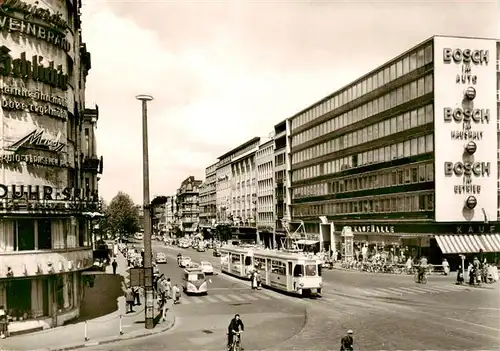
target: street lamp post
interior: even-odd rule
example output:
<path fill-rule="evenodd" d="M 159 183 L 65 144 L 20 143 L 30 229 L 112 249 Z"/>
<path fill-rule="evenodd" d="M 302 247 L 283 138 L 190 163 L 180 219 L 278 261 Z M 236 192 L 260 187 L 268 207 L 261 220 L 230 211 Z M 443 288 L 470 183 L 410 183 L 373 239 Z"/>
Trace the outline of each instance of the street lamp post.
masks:
<path fill-rule="evenodd" d="M 135 97 L 142 102 L 142 130 L 143 134 L 142 138 L 143 144 L 143 195 L 144 217 L 144 234 L 143 238 L 144 242 L 144 260 L 143 264 L 145 273 L 144 275 L 145 279 L 144 285 L 145 295 L 145 302 L 146 306 L 145 311 L 145 329 L 154 329 L 154 301 L 153 292 L 152 269 L 151 224 L 149 192 L 149 168 L 148 145 L 147 112 L 147 102 L 153 100 L 153 97 L 149 95 L 139 95 Z"/>

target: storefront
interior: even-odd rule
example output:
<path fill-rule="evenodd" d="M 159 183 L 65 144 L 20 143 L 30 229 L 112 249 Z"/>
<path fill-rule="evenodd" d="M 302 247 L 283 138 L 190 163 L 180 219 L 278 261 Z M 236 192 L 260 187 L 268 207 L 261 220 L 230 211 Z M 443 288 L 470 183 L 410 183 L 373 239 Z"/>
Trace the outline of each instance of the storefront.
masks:
<path fill-rule="evenodd" d="M 389 251 L 398 256 L 403 252 L 405 256 L 413 257 L 428 256 L 433 263 L 440 263 L 444 256 L 450 259 L 461 254 L 472 255 L 480 253 L 490 253 L 492 258 L 496 257 L 494 253 L 500 253 L 500 223 L 496 222 L 487 224 L 478 222 L 466 224 L 442 223 L 411 223 L 410 222 L 386 225 L 382 224 L 358 223 L 348 226 L 336 226 L 335 239 L 337 246 L 340 250 L 343 257 L 345 253 L 345 236 L 342 231 L 346 227 L 351 227 L 353 242 L 353 253 L 356 257 L 363 251 L 363 247 L 367 247 L 367 252 Z"/>

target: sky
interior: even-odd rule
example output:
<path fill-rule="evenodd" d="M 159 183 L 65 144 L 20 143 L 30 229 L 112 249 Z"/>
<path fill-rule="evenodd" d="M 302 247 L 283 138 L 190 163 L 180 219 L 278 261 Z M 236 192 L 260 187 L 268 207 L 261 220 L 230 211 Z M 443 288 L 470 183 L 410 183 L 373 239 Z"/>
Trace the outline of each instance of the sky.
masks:
<path fill-rule="evenodd" d="M 139 94 L 151 94 L 155 99 L 148 105 L 149 161 L 151 198 L 158 195 L 173 195 L 184 179 L 191 175 L 203 180 L 206 167 L 216 162 L 218 157 L 255 136 L 268 137 L 275 125 L 429 37 L 435 34 L 500 38 L 499 6 L 495 1 L 291 1 L 141 1 L 137 0 L 121 1 L 83 0 L 83 38 L 92 56 L 92 67 L 87 81 L 86 100 L 87 108 L 97 104 L 100 112 L 97 133 L 97 152 L 104 156 L 104 171 L 99 182 L 100 195 L 108 202 L 119 190 L 130 194 L 136 203 L 143 203 L 141 103 L 134 98 Z"/>

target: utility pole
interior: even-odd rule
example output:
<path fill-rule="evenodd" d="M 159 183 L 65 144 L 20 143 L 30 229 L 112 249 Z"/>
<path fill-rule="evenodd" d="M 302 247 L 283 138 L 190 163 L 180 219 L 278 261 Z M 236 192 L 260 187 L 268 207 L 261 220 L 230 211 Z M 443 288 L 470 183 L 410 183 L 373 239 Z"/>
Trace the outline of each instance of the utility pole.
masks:
<path fill-rule="evenodd" d="M 154 307 L 153 284 L 152 259 L 151 226 L 149 183 L 149 166 L 148 143 L 147 112 L 147 102 L 153 100 L 153 97 L 149 95 L 139 95 L 135 97 L 142 102 L 142 130 L 143 134 L 142 138 L 143 144 L 143 195 L 144 217 L 144 234 L 143 238 L 144 242 L 144 259 L 143 263 L 145 282 L 144 281 L 145 301 L 146 306 L 145 311 L 145 329 L 154 329 Z"/>

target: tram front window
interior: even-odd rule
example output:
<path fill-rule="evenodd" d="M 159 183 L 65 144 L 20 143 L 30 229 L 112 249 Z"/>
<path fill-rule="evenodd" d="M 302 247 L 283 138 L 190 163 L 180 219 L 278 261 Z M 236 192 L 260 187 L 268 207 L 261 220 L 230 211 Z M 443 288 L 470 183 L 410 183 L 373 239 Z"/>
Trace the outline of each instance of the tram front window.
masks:
<path fill-rule="evenodd" d="M 304 274 L 304 266 L 299 264 L 297 264 L 296 266 L 295 264 L 293 275 L 295 277 L 302 277 Z"/>
<path fill-rule="evenodd" d="M 316 276 L 317 274 L 317 265 L 313 264 L 307 264 L 305 267 L 306 276 Z"/>

